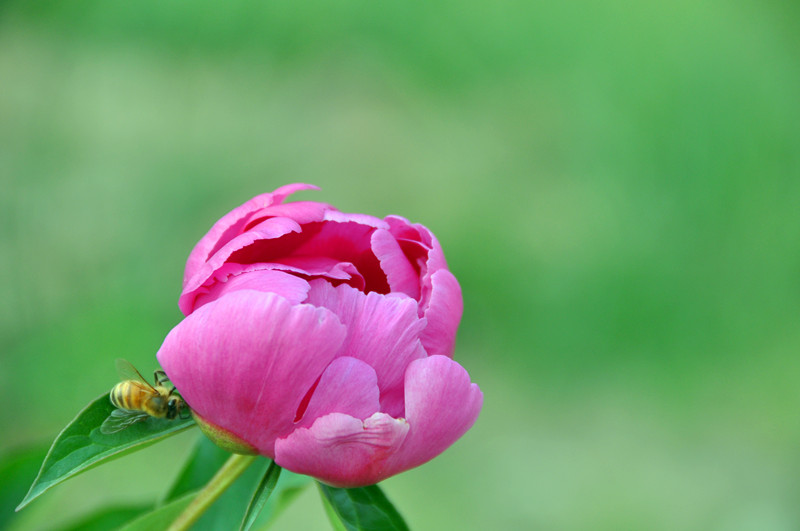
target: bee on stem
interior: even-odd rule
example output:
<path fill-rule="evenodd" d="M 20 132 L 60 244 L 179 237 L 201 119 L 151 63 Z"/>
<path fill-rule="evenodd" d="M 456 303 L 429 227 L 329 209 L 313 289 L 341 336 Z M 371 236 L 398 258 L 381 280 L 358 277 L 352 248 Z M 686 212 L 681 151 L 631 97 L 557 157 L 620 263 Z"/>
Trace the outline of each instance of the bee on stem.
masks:
<path fill-rule="evenodd" d="M 113 410 L 100 427 L 101 434 L 110 434 L 118 432 L 149 417 L 172 419 L 179 418 L 188 418 L 188 407 L 181 397 L 175 393 L 175 386 L 170 388 L 163 384 L 170 381 L 161 369 L 154 372 L 155 385 L 150 385 L 129 361 L 117 358 L 116 363 L 117 371 L 122 381 L 114 386 L 110 392 L 110 401 L 117 409 Z"/>

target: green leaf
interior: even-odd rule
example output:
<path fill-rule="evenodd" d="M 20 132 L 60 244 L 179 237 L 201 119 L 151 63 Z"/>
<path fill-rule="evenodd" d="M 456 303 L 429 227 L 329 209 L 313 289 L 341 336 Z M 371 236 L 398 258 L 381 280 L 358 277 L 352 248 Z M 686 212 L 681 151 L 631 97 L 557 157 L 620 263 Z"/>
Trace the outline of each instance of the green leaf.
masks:
<path fill-rule="evenodd" d="M 331 487 L 322 483 L 318 482 L 321 493 L 347 531 L 378 531 L 387 530 L 408 531 L 408 527 L 398 512 L 377 485 L 348 489 Z"/>
<path fill-rule="evenodd" d="M 322 502 L 325 513 L 328 518 L 331 525 L 335 531 L 347 531 L 344 525 L 339 517 L 328 499 L 324 496 L 321 496 Z"/>
<path fill-rule="evenodd" d="M 221 529 L 235 529 L 242 522 L 246 507 L 244 500 L 249 500 L 271 462 L 267 459 L 260 459 L 244 472 L 192 527 L 193 531 L 199 531 Z M 175 482 L 171 487 L 164 499 L 170 501 L 182 495 L 203 488 L 230 456 L 230 453 L 219 448 L 205 436 L 201 436 Z M 281 474 L 280 480 L 255 521 L 254 527 L 260 528 L 279 515 L 311 481 L 309 477 L 284 470 Z"/>
<path fill-rule="evenodd" d="M 115 529 L 141 515 L 151 509 L 152 505 L 139 505 L 135 506 L 125 506 L 105 508 L 93 514 L 84 517 L 78 521 L 61 528 L 61 531 L 105 531 L 111 529 Z"/>
<path fill-rule="evenodd" d="M 268 467 L 260 483 L 254 492 L 246 511 L 239 531 L 248 531 L 255 522 L 265 504 L 274 490 L 281 474 L 282 468 L 273 461 Z"/>
<path fill-rule="evenodd" d="M 92 402 L 78 414 L 72 422 L 58 435 L 45 458 L 38 475 L 31 486 L 27 494 L 17 508 L 19 510 L 50 488 L 82 472 L 107 460 L 113 459 L 142 448 L 194 425 L 193 419 L 164 420 L 150 417 L 114 434 L 102 434 L 99 427 L 114 409 L 106 393 Z"/>
<path fill-rule="evenodd" d="M 176 499 L 166 504 L 159 506 L 151 511 L 140 516 L 117 530 L 119 531 L 151 531 L 155 529 L 167 529 L 172 522 L 180 515 L 197 495 L 197 492 L 192 492 Z"/>

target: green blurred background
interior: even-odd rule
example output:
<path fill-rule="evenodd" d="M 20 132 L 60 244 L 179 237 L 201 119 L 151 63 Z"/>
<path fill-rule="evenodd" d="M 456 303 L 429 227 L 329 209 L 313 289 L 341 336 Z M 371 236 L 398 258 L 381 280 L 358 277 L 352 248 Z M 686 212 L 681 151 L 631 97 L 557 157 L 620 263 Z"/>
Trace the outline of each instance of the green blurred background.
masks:
<path fill-rule="evenodd" d="M 220 215 L 252 196 L 298 180 L 323 187 L 295 197 L 330 202 L 345 211 L 403 215 L 434 229 L 464 290 L 465 311 L 456 355 L 485 393 L 485 407 L 473 430 L 437 460 L 382 484 L 413 529 L 800 529 L 800 112 L 800 10 L 789 1 L 621 2 L 500 0 L 496 2 L 308 1 L 107 0 L 80 2 L 4 2 L 0 7 L 0 452 L 11 465 L 19 448 L 48 443 L 82 406 L 116 382 L 113 358 L 124 357 L 146 370 L 165 335 L 181 318 L 176 306 L 185 258 L 193 245 Z M 164 491 L 196 435 L 187 433 L 60 485 L 5 524 L 12 529 L 53 529 L 108 503 L 151 502 Z M 315 490 L 309 489 L 273 529 L 326 528 Z"/>

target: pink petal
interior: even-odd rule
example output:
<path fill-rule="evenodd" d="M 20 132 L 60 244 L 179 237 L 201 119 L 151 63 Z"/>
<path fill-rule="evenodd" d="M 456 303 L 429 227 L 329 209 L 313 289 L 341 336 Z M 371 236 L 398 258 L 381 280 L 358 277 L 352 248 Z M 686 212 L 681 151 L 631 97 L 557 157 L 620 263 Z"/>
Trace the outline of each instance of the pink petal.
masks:
<path fill-rule="evenodd" d="M 284 258 L 280 258 L 280 264 L 276 265 L 276 269 L 280 268 L 287 271 L 291 271 L 310 278 L 319 277 L 335 281 L 344 281 L 353 287 L 362 291 L 365 286 L 365 282 L 355 265 L 349 262 L 342 262 L 332 258 L 321 256 L 291 256 Z"/>
<path fill-rule="evenodd" d="M 331 485 L 342 487 L 352 487 L 368 485 L 428 461 L 446 449 L 473 425 L 481 409 L 483 396 L 477 385 L 470 383 L 469 376 L 461 366 L 443 355 L 413 361 L 406 374 L 406 419 L 395 419 L 379 412 L 362 422 L 343 414 L 335 413 L 319 418 L 311 427 L 298 429 L 287 437 L 278 440 L 275 445 L 276 463 L 295 472 L 311 475 Z"/>
<path fill-rule="evenodd" d="M 351 222 L 374 228 L 383 229 L 389 229 L 388 224 L 383 220 L 366 214 L 352 213 L 345 213 L 335 209 L 325 212 L 325 221 L 329 221 L 339 223 L 346 223 Z"/>
<path fill-rule="evenodd" d="M 374 293 L 365 294 L 346 285 L 334 287 L 322 280 L 312 280 L 307 302 L 316 306 L 324 307 L 335 313 L 347 329 L 347 336 L 341 348 L 341 355 L 360 359 L 374 368 L 377 374 L 381 398 L 381 410 L 393 416 L 402 416 L 404 407 L 403 384 L 407 366 L 414 360 L 423 358 L 427 355 L 419 339 L 426 322 L 417 316 L 417 303 L 412 298 L 397 296 L 387 296 Z"/>
<path fill-rule="evenodd" d="M 427 324 L 421 335 L 421 341 L 428 355 L 441 355 L 452 357 L 455 344 L 456 334 L 463 311 L 463 301 L 460 287 L 458 281 L 448 270 L 440 269 L 431 276 L 431 293 L 428 306 L 424 314 Z"/>
<path fill-rule="evenodd" d="M 240 233 L 250 219 L 254 212 L 273 205 L 282 203 L 285 198 L 294 193 L 301 190 L 320 189 L 314 185 L 298 183 L 281 187 L 271 193 L 267 193 L 256 196 L 245 203 L 229 212 L 214 224 L 207 234 L 201 239 L 191 252 L 187 260 L 184 276 L 184 284 L 193 277 L 199 267 L 203 264 L 222 246 Z"/>
<path fill-rule="evenodd" d="M 421 290 L 418 299 L 420 303 L 420 315 L 425 315 L 430 303 L 432 292 L 432 278 L 435 273 L 441 270 L 447 270 L 447 264 L 440 244 L 432 232 L 422 224 L 412 224 L 400 216 L 388 216 L 385 218 L 390 227 L 390 232 L 396 238 L 408 259 L 410 263 L 417 265 L 421 279 Z"/>
<path fill-rule="evenodd" d="M 429 247 L 428 257 L 422 272 L 420 307 L 423 312 L 427 311 L 432 294 L 432 278 L 434 274 L 441 270 L 447 270 L 447 265 L 442 248 L 438 241 L 431 231 L 422 225 L 416 223 L 414 226 L 419 232 L 421 236 L 421 241 Z"/>
<path fill-rule="evenodd" d="M 376 291 L 380 293 L 389 293 L 389 287 L 385 275 L 372 251 L 371 244 L 371 235 L 375 227 L 350 221 L 345 223 L 333 222 L 328 221 L 321 224 L 315 224 L 303 227 L 303 233 L 316 231 L 311 237 L 305 238 L 288 253 L 284 257 L 321 256 L 332 258 L 340 262 L 349 262 L 355 265 L 357 269 L 366 281 L 365 290 L 370 291 Z M 332 211 L 327 215 L 334 215 Z"/>
<path fill-rule="evenodd" d="M 310 257 L 323 257 L 338 263 L 352 263 L 364 281 L 364 290 L 389 293 L 386 277 L 372 251 L 370 244 L 370 237 L 374 227 L 353 222 L 340 223 L 327 221 L 305 224 L 293 232 L 288 230 L 277 238 L 255 238 L 248 241 L 241 240 L 246 244 L 228 253 L 228 245 L 218 252 L 209 263 L 218 261 L 218 256 L 226 255 L 222 259 L 227 261 L 241 263 L 276 262 L 291 263 L 295 260 L 306 260 Z M 240 238 L 250 235 L 249 231 Z"/>
<path fill-rule="evenodd" d="M 406 419 L 410 427 L 409 433 L 400 449 L 387 463 L 387 469 L 393 474 L 421 465 L 441 453 L 459 438 L 474 424 L 482 407 L 483 395 L 478 386 L 471 383 L 467 371 L 454 361 L 444 356 L 433 356 L 412 362 L 407 371 L 405 381 Z"/>
<path fill-rule="evenodd" d="M 310 287 L 307 281 L 297 276 L 273 268 L 268 264 L 245 265 L 232 263 L 222 265 L 214 274 L 210 287 L 204 287 L 194 292 L 197 299 L 186 301 L 193 309 L 219 298 L 224 295 L 233 291 L 244 289 L 275 293 L 286 299 L 292 304 L 298 304 L 305 300 Z"/>
<path fill-rule="evenodd" d="M 399 216 L 387 216 L 385 219 L 390 227 L 389 231 L 397 241 L 406 257 L 413 266 L 419 277 L 422 272 L 427 272 L 427 264 L 430 247 L 420 241 L 422 238 L 418 230 L 411 225 L 406 219 Z"/>
<path fill-rule="evenodd" d="M 245 230 L 257 228 L 259 224 L 268 218 L 273 217 L 282 217 L 291 219 L 300 224 L 304 224 L 321 221 L 325 219 L 327 210 L 335 211 L 334 207 L 325 203 L 306 201 L 296 201 L 291 203 L 281 204 L 276 204 L 265 208 L 254 214 L 249 220 Z"/>
<path fill-rule="evenodd" d="M 294 306 L 277 294 L 239 289 L 199 308 L 180 323 L 169 333 L 157 355 L 159 362 L 188 404 L 208 421 L 230 431 L 269 456 L 274 455 L 274 440 L 289 433 L 294 429 L 294 416 L 304 397 L 337 354 L 346 334 L 345 328 L 331 311 L 304 304 Z"/>
<path fill-rule="evenodd" d="M 403 239 L 417 241 L 421 241 L 421 236 L 418 230 L 404 217 L 396 215 L 389 215 L 384 218 L 384 221 L 389 225 L 389 229 L 392 235 L 399 239 Z"/>
<path fill-rule="evenodd" d="M 300 428 L 285 438 L 278 439 L 275 444 L 275 463 L 296 473 L 310 475 L 328 484 L 339 487 L 353 487 L 373 484 L 391 475 L 386 468 L 386 460 L 395 453 L 403 442 L 410 427 L 403 419 L 394 419 L 384 413 L 377 413 L 363 421 L 341 413 L 332 413 L 316 420 L 310 428 Z"/>
<path fill-rule="evenodd" d="M 389 287 L 384 273 L 370 246 L 370 237 L 375 227 L 350 221 L 344 223 L 332 222 L 314 222 L 301 225 L 293 219 L 282 217 L 273 217 L 259 221 L 246 232 L 232 238 L 223 245 L 204 263 L 195 268 L 190 278 L 185 279 L 183 292 L 179 304 L 185 315 L 193 310 L 192 304 L 197 291 L 204 285 L 208 284 L 215 272 L 227 262 L 246 264 L 278 262 L 290 263 L 294 259 L 312 257 L 324 257 L 337 263 L 352 263 L 358 274 L 351 277 L 353 285 L 362 286 L 365 291 L 389 292 Z M 343 214 L 343 219 L 363 219 L 363 215 Z M 372 220 L 383 225 L 383 221 L 366 216 L 366 221 Z M 336 216 L 334 211 L 326 210 L 326 215 Z"/>
<path fill-rule="evenodd" d="M 343 413 L 358 419 L 365 419 L 380 409 L 376 371 L 366 363 L 351 357 L 342 357 L 334 360 L 324 372 L 297 427 L 309 427 L 318 418 L 334 412 Z"/>
<path fill-rule="evenodd" d="M 289 196 L 299 191 L 308 190 L 320 190 L 320 188 L 314 185 L 301 183 L 292 183 L 280 187 L 271 193 L 274 199 L 272 204 L 281 204 Z"/>
<path fill-rule="evenodd" d="M 231 239 L 215 252 L 205 263 L 198 265 L 190 278 L 184 277 L 184 287 L 178 305 L 186 316 L 193 310 L 192 302 L 198 291 L 214 275 L 217 270 L 223 266 L 234 253 L 257 242 L 265 240 L 275 240 L 289 233 L 298 233 L 302 230 L 300 225 L 288 218 L 271 218 L 259 224 L 259 229 L 246 232 Z M 239 260 L 232 260 L 238 263 L 245 264 L 254 263 L 249 261 Z M 269 262 L 268 256 L 264 256 L 259 262 Z"/>
<path fill-rule="evenodd" d="M 386 275 L 391 292 L 395 293 L 399 292 L 404 293 L 415 299 L 419 299 L 420 293 L 420 280 L 419 275 L 406 256 L 394 236 L 387 230 L 378 229 L 372 234 L 371 245 L 374 253 L 380 263 L 382 269 Z"/>

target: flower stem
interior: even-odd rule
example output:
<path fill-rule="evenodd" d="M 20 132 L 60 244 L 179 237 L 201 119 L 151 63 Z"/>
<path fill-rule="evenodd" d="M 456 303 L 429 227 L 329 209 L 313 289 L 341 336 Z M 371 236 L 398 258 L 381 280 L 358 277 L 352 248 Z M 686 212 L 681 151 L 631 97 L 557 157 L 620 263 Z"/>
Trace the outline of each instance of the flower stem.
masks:
<path fill-rule="evenodd" d="M 231 456 L 202 490 L 170 526 L 168 531 L 185 531 L 192 525 L 247 468 L 253 462 L 257 456 L 250 455 L 232 454 Z"/>

